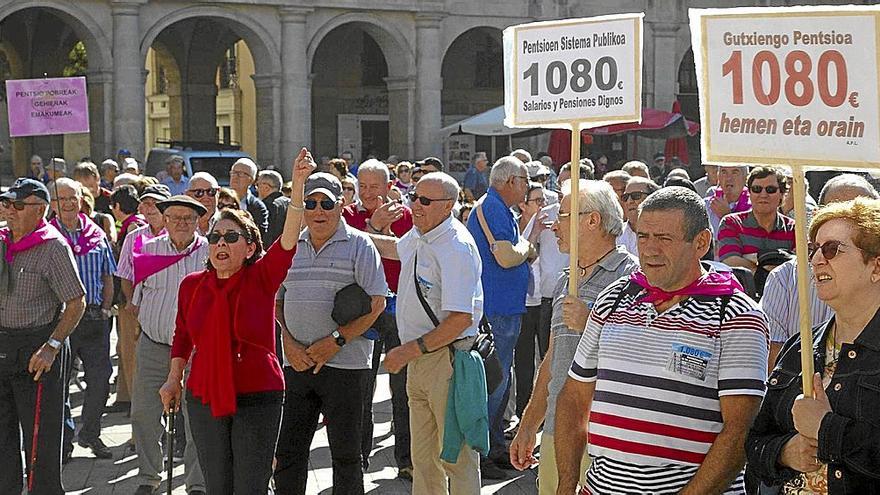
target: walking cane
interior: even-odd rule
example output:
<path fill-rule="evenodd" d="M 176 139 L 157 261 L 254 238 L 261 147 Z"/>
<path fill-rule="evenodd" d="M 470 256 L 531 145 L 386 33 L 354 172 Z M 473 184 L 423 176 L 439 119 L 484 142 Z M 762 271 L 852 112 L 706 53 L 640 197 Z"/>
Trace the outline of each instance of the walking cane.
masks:
<path fill-rule="evenodd" d="M 169 411 L 166 415 L 166 438 L 167 458 L 166 462 L 167 482 L 167 495 L 172 495 L 172 485 L 174 461 L 173 462 L 174 450 L 175 422 L 175 402 L 172 400 L 170 404 Z"/>
<path fill-rule="evenodd" d="M 37 461 L 37 449 L 40 424 L 41 407 L 41 403 L 43 388 L 43 382 L 39 380 L 37 387 L 32 441 L 30 463 L 30 467 L 28 475 L 28 493 L 32 493 L 34 484 L 36 463 Z"/>

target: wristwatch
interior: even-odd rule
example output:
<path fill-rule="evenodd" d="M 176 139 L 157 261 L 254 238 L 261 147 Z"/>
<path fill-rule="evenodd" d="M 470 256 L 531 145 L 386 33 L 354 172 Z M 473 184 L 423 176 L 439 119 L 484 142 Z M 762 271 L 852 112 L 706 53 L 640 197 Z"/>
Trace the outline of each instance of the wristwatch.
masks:
<path fill-rule="evenodd" d="M 57 351 L 61 348 L 62 344 L 62 342 L 54 338 L 50 338 L 46 343 L 48 345 L 54 350 Z"/>
<path fill-rule="evenodd" d="M 335 340 L 336 344 L 341 347 L 345 345 L 347 341 L 343 335 L 337 330 L 332 331 L 331 335 Z"/>

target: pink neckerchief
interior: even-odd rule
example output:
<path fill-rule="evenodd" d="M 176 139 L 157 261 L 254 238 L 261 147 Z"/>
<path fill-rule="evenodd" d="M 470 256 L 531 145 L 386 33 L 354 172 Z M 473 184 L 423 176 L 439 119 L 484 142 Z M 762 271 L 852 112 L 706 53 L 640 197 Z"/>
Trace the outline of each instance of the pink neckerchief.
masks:
<path fill-rule="evenodd" d="M 190 255 L 199 249 L 204 244 L 204 238 L 197 236 L 191 248 L 182 253 L 167 255 L 152 254 L 134 251 L 142 251 L 142 246 L 137 245 L 139 239 L 135 239 L 135 245 L 132 251 L 132 259 L 134 271 L 134 275 L 133 286 L 135 286 L 150 276 L 163 270 L 175 264 L 182 259 Z"/>
<path fill-rule="evenodd" d="M 15 243 L 12 238 L 12 231 L 8 228 L 0 229 L 0 237 L 6 245 L 5 261 L 9 264 L 12 263 L 16 254 L 30 249 L 52 239 L 66 240 L 62 234 L 56 229 L 52 227 L 43 219 L 41 219 L 35 230 Z"/>
<path fill-rule="evenodd" d="M 712 296 L 731 295 L 735 289 L 742 291 L 742 287 L 735 277 L 732 272 L 721 272 L 711 271 L 703 275 L 686 287 L 673 291 L 668 291 L 652 286 L 643 272 L 638 271 L 631 274 L 629 280 L 646 290 L 646 294 L 638 299 L 638 303 L 646 302 L 658 305 L 670 300 L 677 296 L 694 296 L 698 295 Z"/>
<path fill-rule="evenodd" d="M 139 214 L 132 214 L 121 222 L 121 226 L 120 230 L 123 236 L 128 233 L 128 227 L 132 224 L 130 223 L 135 223 L 139 226 L 145 225 L 147 223 L 145 218 Z"/>
<path fill-rule="evenodd" d="M 79 256 L 84 256 L 101 243 L 106 237 L 105 232 L 96 224 L 83 213 L 79 213 L 78 221 L 81 228 L 76 244 L 71 239 L 64 235 L 66 241 L 73 251 L 74 255 Z M 57 216 L 49 222 L 63 234 L 66 231 Z"/>
<path fill-rule="evenodd" d="M 742 212 L 747 211 L 751 209 L 751 205 L 749 193 L 747 187 L 744 186 L 738 199 L 734 205 L 731 209 L 730 213 Z M 723 189 L 715 185 L 716 189 L 714 193 L 716 198 L 723 198 L 724 194 Z"/>

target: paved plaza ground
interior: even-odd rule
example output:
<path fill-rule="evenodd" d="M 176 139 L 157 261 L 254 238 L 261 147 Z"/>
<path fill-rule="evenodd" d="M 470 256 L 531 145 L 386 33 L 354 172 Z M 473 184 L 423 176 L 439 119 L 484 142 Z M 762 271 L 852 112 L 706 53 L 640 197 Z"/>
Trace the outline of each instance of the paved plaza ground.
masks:
<path fill-rule="evenodd" d="M 125 443 L 132 437 L 129 420 L 124 413 L 104 414 L 102 438 L 114 453 L 114 460 L 96 460 L 89 451 L 75 444 L 72 461 L 64 467 L 64 482 L 69 494 L 110 495 L 131 495 L 136 489 L 137 460 L 135 453 L 125 453 Z M 396 478 L 393 454 L 394 437 L 391 433 L 391 405 L 387 373 L 381 369 L 374 401 L 374 417 L 375 427 L 370 465 L 365 475 L 365 489 L 369 494 L 408 495 L 411 491 L 411 483 Z M 332 474 L 326 429 L 322 427 L 316 433 L 312 446 L 310 460 L 310 477 L 307 494 L 331 494 Z M 501 482 L 484 482 L 481 494 L 533 494 L 537 492 L 534 471 L 519 473 L 511 471 L 517 477 Z M 183 483 L 183 462 L 175 464 L 173 483 L 173 495 L 186 495 Z M 81 410 L 82 392 L 75 385 L 71 387 L 72 394 L 73 416 L 78 419 Z M 111 394 L 108 404 L 115 402 L 115 394 Z M 161 493 L 166 493 L 164 482 Z M 112 348 L 115 348 L 115 333 Z"/>

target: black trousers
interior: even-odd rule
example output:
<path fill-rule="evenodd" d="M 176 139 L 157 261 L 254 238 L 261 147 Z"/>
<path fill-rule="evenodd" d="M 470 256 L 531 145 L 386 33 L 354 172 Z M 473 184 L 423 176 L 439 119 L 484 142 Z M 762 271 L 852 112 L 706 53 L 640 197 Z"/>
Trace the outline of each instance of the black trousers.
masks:
<path fill-rule="evenodd" d="M 313 439 L 319 414 L 323 412 L 326 419 L 333 474 L 333 494 L 344 495 L 363 495 L 364 491 L 359 438 L 362 434 L 362 404 L 369 391 L 370 369 L 347 370 L 324 366 L 316 375 L 311 369 L 300 373 L 287 366 L 284 370 L 286 386 L 282 425 L 276 450 L 276 464 L 275 473 L 276 493 L 283 495 L 300 495 L 305 493 L 308 476 L 310 447 Z"/>
<path fill-rule="evenodd" d="M 71 363 L 75 357 L 79 357 L 84 369 L 87 387 L 84 393 L 81 420 L 82 426 L 79 433 L 79 439 L 90 442 L 97 439 L 101 432 L 101 419 L 110 391 L 109 381 L 112 374 L 112 365 L 110 357 L 110 331 L 109 320 L 97 319 L 90 320 L 82 319 L 73 333 L 69 336 Z M 70 411 L 66 406 L 65 417 L 64 445 L 66 451 L 72 450 L 74 431 L 72 431 L 73 422 L 69 418 Z M 69 375 L 73 370 L 67 370 Z"/>
<path fill-rule="evenodd" d="M 0 494 L 20 494 L 23 486 L 21 455 L 22 437 L 25 450 L 25 469 L 30 472 L 38 383 L 42 383 L 42 394 L 40 400 L 40 418 L 37 442 L 37 458 L 35 466 L 32 495 L 64 495 L 61 478 L 61 449 L 64 393 L 67 383 L 66 374 L 69 352 L 66 342 L 57 356 L 49 372 L 43 374 L 39 382 L 35 382 L 27 367 L 31 356 L 48 338 L 54 326 L 48 330 L 0 332 Z"/>
<path fill-rule="evenodd" d="M 188 392 L 187 401 L 191 432 L 199 454 L 199 462 L 205 478 L 206 492 L 212 494 L 265 495 L 272 473 L 272 463 L 281 420 L 283 391 L 238 395 L 237 400 L 237 412 L 231 416 L 216 419 L 212 414 L 210 407 Z"/>
<path fill-rule="evenodd" d="M 380 340 L 375 341 L 372 359 L 372 367 L 368 389 L 368 393 L 363 406 L 363 432 L 361 442 L 361 452 L 363 460 L 368 461 L 373 445 L 373 438 L 374 426 L 372 413 L 373 395 L 382 352 L 387 353 L 392 349 L 401 345 L 396 322 L 394 314 L 383 312 L 378 318 L 374 325 L 380 336 Z M 391 391 L 392 411 L 395 438 L 394 455 L 398 468 L 412 467 L 412 463 L 410 451 L 410 434 L 408 396 L 406 390 L 406 367 L 397 374 L 389 374 L 389 383 Z"/>
<path fill-rule="evenodd" d="M 527 306 L 527 310 L 522 319 L 520 334 L 515 348 L 514 367 L 516 379 L 516 415 L 521 418 L 531 396 L 535 374 L 535 345 L 536 339 L 540 358 L 543 359 L 549 346 L 550 318 L 552 311 L 552 298 L 543 298 L 540 306 Z"/>

